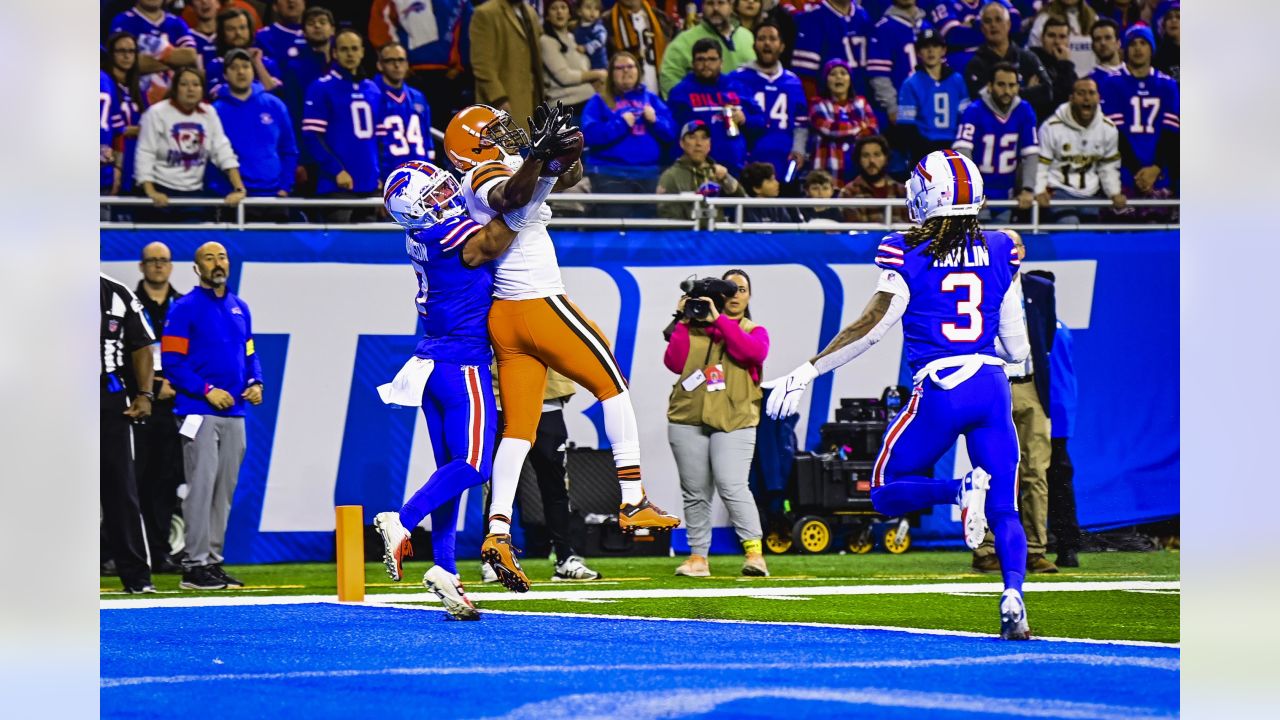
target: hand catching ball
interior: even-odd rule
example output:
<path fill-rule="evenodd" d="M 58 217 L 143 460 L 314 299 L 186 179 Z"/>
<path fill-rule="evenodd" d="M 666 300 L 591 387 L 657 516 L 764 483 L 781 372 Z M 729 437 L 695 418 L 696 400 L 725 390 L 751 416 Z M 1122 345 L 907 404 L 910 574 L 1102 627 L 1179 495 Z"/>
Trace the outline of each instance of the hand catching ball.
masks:
<path fill-rule="evenodd" d="M 561 176 L 571 168 L 581 157 L 584 145 L 584 137 L 580 131 L 575 131 L 567 137 L 561 150 L 545 163 L 541 176 Z"/>

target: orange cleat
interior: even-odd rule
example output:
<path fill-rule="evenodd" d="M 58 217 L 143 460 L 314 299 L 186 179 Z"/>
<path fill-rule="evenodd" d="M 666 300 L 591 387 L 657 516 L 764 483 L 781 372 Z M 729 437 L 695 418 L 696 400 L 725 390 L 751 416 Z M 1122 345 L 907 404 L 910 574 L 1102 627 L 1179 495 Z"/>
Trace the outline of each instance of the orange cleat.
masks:
<path fill-rule="evenodd" d="M 482 559 L 497 575 L 499 582 L 510 591 L 521 593 L 527 592 L 531 585 L 514 554 L 519 551 L 512 546 L 510 534 L 488 534 L 482 545 Z"/>
<path fill-rule="evenodd" d="M 629 533 L 641 528 L 647 528 L 657 530 L 670 530 L 680 526 L 679 518 L 664 511 L 649 501 L 646 495 L 638 504 L 621 504 L 618 518 L 621 531 Z"/>

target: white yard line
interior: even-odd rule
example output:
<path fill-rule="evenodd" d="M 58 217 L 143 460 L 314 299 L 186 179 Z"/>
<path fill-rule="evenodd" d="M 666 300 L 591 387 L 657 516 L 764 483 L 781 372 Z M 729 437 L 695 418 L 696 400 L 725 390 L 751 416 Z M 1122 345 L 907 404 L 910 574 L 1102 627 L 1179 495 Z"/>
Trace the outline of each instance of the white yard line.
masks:
<path fill-rule="evenodd" d="M 535 591 L 525 593 L 473 592 L 469 594 L 475 601 L 511 602 L 545 600 L 601 600 L 805 596 L 846 596 L 969 593 L 994 593 L 998 587 L 989 582 L 963 583 L 942 583 L 870 585 L 704 588 L 692 587 L 682 588 Z M 281 605 L 336 601 L 333 595 L 249 597 L 228 594 L 221 595 L 175 598 L 154 598 L 122 600 L 100 599 L 100 609 L 130 609 L 152 607 L 190 607 L 256 605 Z M 1180 581 L 1130 581 L 1126 582 L 1058 582 L 1028 583 L 1023 587 L 1026 593 L 1125 591 L 1180 591 Z M 413 602 L 436 602 L 434 593 L 422 591 L 413 593 L 367 594 L 364 603 L 368 605 Z"/>
<path fill-rule="evenodd" d="M 597 665 L 536 665 L 514 666 L 497 663 L 478 666 L 450 667 L 435 666 L 363 669 L 319 670 L 259 673 L 233 673 L 102 678 L 99 685 L 104 689 L 139 685 L 229 681 L 266 681 L 314 678 L 343 678 L 389 675 L 426 676 L 539 674 L 623 672 L 644 673 L 658 671 L 687 672 L 716 671 L 758 671 L 872 669 L 919 669 L 940 667 L 1025 664 L 1062 664 L 1110 667 L 1132 667 L 1175 672 L 1180 671 L 1180 660 L 1170 658 L 1112 657 L 1083 654 L 1048 653 L 1024 653 L 978 657 L 968 656 L 930 659 L 811 662 L 751 662 L 673 663 Z"/>

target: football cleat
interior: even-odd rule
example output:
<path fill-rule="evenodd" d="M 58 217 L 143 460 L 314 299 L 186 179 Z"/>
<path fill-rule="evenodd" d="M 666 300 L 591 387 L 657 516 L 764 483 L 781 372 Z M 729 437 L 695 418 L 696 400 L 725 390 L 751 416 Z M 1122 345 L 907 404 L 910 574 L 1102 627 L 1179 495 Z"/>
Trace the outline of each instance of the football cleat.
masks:
<path fill-rule="evenodd" d="M 981 468 L 975 468 L 961 480 L 958 502 L 961 509 L 961 519 L 966 545 L 971 549 L 979 548 L 986 534 L 987 526 L 985 511 L 986 496 L 990 485 L 990 475 Z"/>
<path fill-rule="evenodd" d="M 570 555 L 562 561 L 557 562 L 552 577 L 552 581 L 579 580 L 596 580 L 601 578 L 600 573 L 587 567 L 581 557 L 574 555 Z"/>
<path fill-rule="evenodd" d="M 646 495 L 638 504 L 621 503 L 618 519 L 620 529 L 624 532 L 629 533 L 641 528 L 647 528 L 659 530 L 670 530 L 680 526 L 679 518 L 664 511 L 649 501 Z"/>
<path fill-rule="evenodd" d="M 1020 592 L 1011 588 L 1005 590 L 1000 599 L 1001 629 L 1000 635 L 1003 640 L 1027 640 L 1031 638 L 1027 617 L 1027 612 Z"/>
<path fill-rule="evenodd" d="M 530 587 L 529 581 L 515 556 L 517 549 L 512 546 L 510 534 L 488 534 L 482 545 L 482 558 L 496 574 L 500 583 L 510 591 L 521 593 L 527 592 Z"/>
<path fill-rule="evenodd" d="M 389 511 L 376 514 L 374 525 L 383 539 L 384 545 L 384 554 L 383 559 L 386 570 L 390 579 L 399 582 L 403 576 L 403 558 L 412 556 L 412 548 L 410 540 L 410 532 L 401 524 L 398 512 Z"/>
<path fill-rule="evenodd" d="M 465 589 L 458 577 L 437 565 L 433 565 L 424 575 L 422 584 L 440 599 L 449 615 L 458 620 L 479 620 L 481 615 L 465 593 Z"/>

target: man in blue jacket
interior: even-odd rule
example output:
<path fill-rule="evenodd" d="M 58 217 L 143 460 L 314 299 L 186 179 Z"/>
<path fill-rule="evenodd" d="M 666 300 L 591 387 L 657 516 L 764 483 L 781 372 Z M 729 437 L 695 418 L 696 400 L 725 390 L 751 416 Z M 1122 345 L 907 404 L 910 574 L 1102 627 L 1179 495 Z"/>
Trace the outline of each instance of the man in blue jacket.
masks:
<path fill-rule="evenodd" d="M 746 133 L 759 134 L 765 129 L 765 118 L 762 110 L 739 82 L 731 76 L 722 75 L 721 47 L 715 40 L 701 39 L 693 45 L 693 70 L 669 91 L 668 101 L 676 126 L 682 127 L 693 120 L 701 120 L 708 126 L 711 135 L 712 159 L 727 168 L 731 174 L 737 176 L 745 165 L 747 156 Z"/>
<path fill-rule="evenodd" d="M 224 76 L 227 89 L 213 104 L 240 162 L 241 177 L 249 196 L 286 197 L 292 193 L 298 159 L 298 149 L 289 114 L 283 101 L 264 91 L 262 86 L 254 81 L 254 69 L 247 51 L 237 47 L 224 56 Z M 225 177 L 218 170 L 212 170 L 208 185 L 223 195 L 231 189 Z M 273 219 L 288 219 L 275 211 Z M 252 216 L 254 209 L 247 208 Z"/>
<path fill-rule="evenodd" d="M 248 306 L 226 288 L 230 270 L 227 252 L 221 244 L 209 241 L 195 251 L 195 268 L 200 285 L 173 303 L 166 321 L 162 344 L 162 364 L 175 391 L 174 414 L 179 423 L 188 493 L 182 504 L 186 524 L 184 569 L 181 589 L 213 590 L 244 585 L 221 569 L 225 531 L 238 474 L 246 447 L 244 419 L 246 403 L 256 405 L 262 402 L 262 370 L 254 348 L 251 317 Z"/>
<path fill-rule="evenodd" d="M 1081 533 L 1078 521 L 1074 488 L 1074 468 L 1068 452 L 1068 442 L 1074 431 L 1078 399 L 1078 387 L 1072 355 L 1073 340 L 1070 330 L 1058 321 L 1050 359 L 1051 390 L 1050 407 L 1052 452 L 1048 473 L 1049 504 L 1048 513 L 1048 526 L 1056 540 L 1057 550 L 1056 566 L 1072 568 L 1079 567 L 1077 554 L 1081 543 Z"/>

